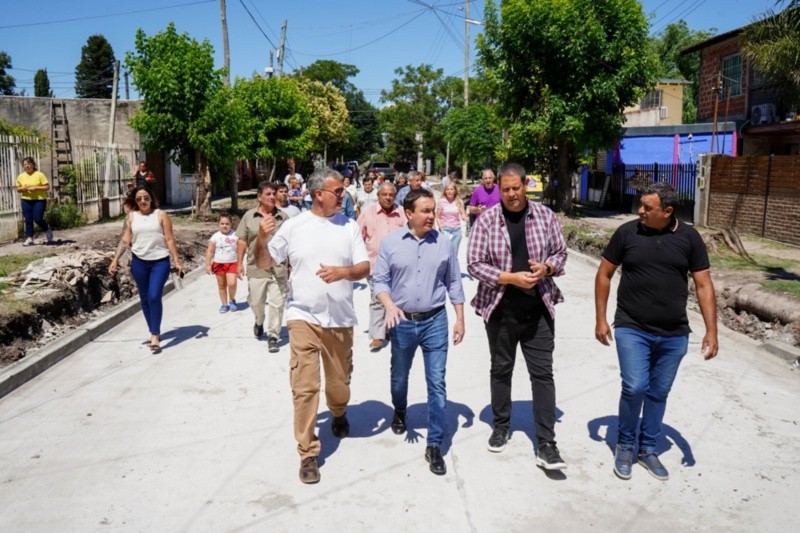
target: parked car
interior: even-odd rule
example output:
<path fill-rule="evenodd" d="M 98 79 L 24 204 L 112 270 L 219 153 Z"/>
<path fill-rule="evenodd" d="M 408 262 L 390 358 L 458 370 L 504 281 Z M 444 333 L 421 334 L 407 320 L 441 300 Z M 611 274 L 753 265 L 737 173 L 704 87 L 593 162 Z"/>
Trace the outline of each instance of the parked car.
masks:
<path fill-rule="evenodd" d="M 393 181 L 395 176 L 395 172 L 393 167 L 390 163 L 386 162 L 371 162 L 368 166 L 366 170 L 367 173 L 372 172 L 376 174 L 381 173 L 387 181 Z"/>

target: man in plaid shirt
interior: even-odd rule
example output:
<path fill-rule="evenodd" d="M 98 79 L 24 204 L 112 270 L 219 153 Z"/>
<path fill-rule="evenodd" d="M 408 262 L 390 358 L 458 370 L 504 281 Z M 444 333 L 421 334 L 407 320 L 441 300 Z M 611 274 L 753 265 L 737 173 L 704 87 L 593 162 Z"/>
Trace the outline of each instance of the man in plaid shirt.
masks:
<path fill-rule="evenodd" d="M 526 199 L 525 170 L 520 164 L 510 163 L 501 168 L 499 183 L 501 202 L 483 213 L 473 227 L 467 250 L 467 267 L 470 274 L 479 280 L 478 292 L 471 303 L 484 320 L 489 342 L 491 359 L 490 386 L 494 428 L 488 444 L 489 451 L 499 452 L 504 449 L 509 436 L 511 408 L 511 385 L 517 345 L 521 346 L 531 380 L 537 441 L 537 465 L 549 470 L 566 469 L 555 442 L 555 389 L 552 366 L 553 361 L 555 304 L 564 300 L 552 277 L 563 275 L 567 254 L 567 248 L 559 222 L 551 210 Z"/>

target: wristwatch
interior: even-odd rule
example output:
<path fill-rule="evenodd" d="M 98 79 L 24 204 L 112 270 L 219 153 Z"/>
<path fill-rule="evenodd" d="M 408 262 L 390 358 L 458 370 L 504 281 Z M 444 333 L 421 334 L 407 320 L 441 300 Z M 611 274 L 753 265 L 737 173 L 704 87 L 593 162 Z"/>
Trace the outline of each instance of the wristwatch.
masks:
<path fill-rule="evenodd" d="M 549 277 L 553 275 L 554 273 L 554 269 L 549 264 L 545 264 L 546 270 L 546 276 Z"/>

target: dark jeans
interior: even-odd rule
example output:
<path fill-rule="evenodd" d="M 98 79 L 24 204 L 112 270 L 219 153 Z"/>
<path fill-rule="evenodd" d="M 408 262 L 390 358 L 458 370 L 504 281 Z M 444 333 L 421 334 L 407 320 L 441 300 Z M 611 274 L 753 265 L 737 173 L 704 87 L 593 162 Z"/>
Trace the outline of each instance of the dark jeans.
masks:
<path fill-rule="evenodd" d="M 166 257 L 162 259 L 149 261 L 133 256 L 131 263 L 131 272 L 138 289 L 142 311 L 144 315 L 151 335 L 160 335 L 160 326 L 163 312 L 162 299 L 163 290 L 170 272 L 170 258 Z"/>
<path fill-rule="evenodd" d="M 552 368 L 554 344 L 554 323 L 543 303 L 525 310 L 502 303 L 493 313 L 486 325 L 491 357 L 490 385 L 494 427 L 508 428 L 510 424 L 512 376 L 514 367 L 517 345 L 520 345 L 527 366 L 531 384 L 537 440 L 539 445 L 549 442 L 555 442 L 554 426 L 555 422 L 555 388 Z"/>
<path fill-rule="evenodd" d="M 47 231 L 49 228 L 44 218 L 45 209 L 47 204 L 46 200 L 27 200 L 23 199 L 21 204 L 24 221 L 24 230 L 27 237 L 32 238 L 34 234 L 34 222 L 39 226 L 42 231 Z"/>

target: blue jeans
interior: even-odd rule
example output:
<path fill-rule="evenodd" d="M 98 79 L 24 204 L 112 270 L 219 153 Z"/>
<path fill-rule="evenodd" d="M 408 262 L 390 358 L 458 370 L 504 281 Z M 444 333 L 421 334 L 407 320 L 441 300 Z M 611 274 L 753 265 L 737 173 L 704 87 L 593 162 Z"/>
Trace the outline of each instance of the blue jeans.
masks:
<path fill-rule="evenodd" d="M 45 200 L 27 200 L 23 199 L 21 202 L 22 213 L 24 221 L 24 230 L 27 237 L 32 238 L 34 234 L 34 222 L 39 226 L 42 231 L 47 231 L 49 228 L 47 223 L 44 218 L 47 201 Z"/>
<path fill-rule="evenodd" d="M 682 359 L 688 351 L 688 335 L 670 336 L 660 336 L 630 328 L 620 327 L 615 329 L 615 334 L 622 384 L 622 390 L 619 405 L 618 445 L 633 447 L 640 414 L 642 415 L 639 439 L 639 452 L 654 452 L 662 430 L 662 425 L 667 399 Z"/>
<path fill-rule="evenodd" d="M 163 290 L 170 272 L 170 258 L 166 257 L 162 259 L 149 261 L 133 256 L 131 263 L 131 272 L 138 289 L 142 311 L 144 315 L 151 335 L 160 335 L 160 327 L 163 313 L 162 298 Z"/>
<path fill-rule="evenodd" d="M 461 228 L 451 228 L 443 227 L 442 230 L 445 235 L 449 238 L 457 257 L 460 244 L 462 236 Z"/>
<path fill-rule="evenodd" d="M 435 315 L 422 321 L 404 320 L 390 330 L 391 344 L 391 377 L 390 384 L 393 407 L 400 412 L 405 414 L 407 407 L 408 383 L 409 373 L 417 347 L 422 348 L 427 386 L 428 425 L 427 446 L 439 446 L 443 440 L 445 421 L 446 392 L 445 371 L 448 349 L 448 327 L 447 314 L 444 308 Z"/>

